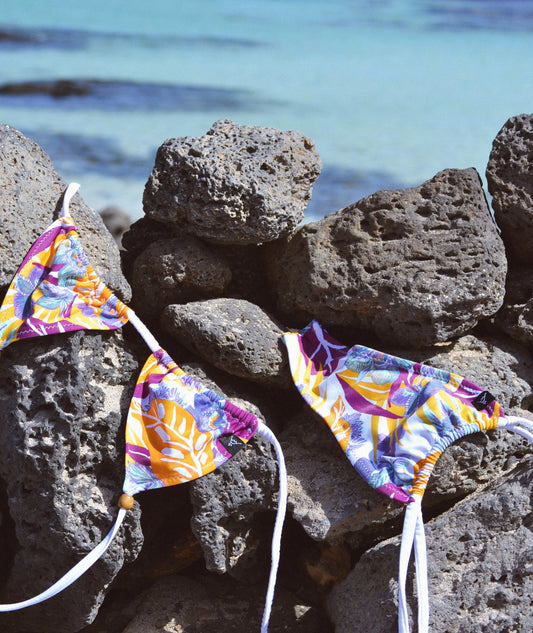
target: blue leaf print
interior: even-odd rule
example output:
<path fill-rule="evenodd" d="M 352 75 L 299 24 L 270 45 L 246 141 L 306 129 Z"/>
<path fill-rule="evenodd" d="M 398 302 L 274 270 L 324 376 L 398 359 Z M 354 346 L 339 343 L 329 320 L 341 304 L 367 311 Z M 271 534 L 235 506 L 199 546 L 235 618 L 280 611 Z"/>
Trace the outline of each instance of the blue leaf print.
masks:
<path fill-rule="evenodd" d="M 61 317 L 66 317 L 76 297 L 75 293 L 68 288 L 58 286 L 46 281 L 40 286 L 43 293 L 42 297 L 38 299 L 36 303 L 41 307 L 51 310 L 59 309 Z"/>
<path fill-rule="evenodd" d="M 54 259 L 54 264 L 60 267 L 58 275 L 58 285 L 66 287 L 73 287 L 79 279 L 83 278 L 86 274 L 88 266 L 88 262 L 78 239 L 71 236 L 60 245 Z"/>
<path fill-rule="evenodd" d="M 34 311 L 34 303 L 32 295 L 41 282 L 47 276 L 48 269 L 41 269 L 35 265 L 31 270 L 27 278 L 20 274 L 15 277 L 15 294 L 13 302 L 14 304 L 15 315 L 20 319 L 26 319 L 32 315 Z"/>
<path fill-rule="evenodd" d="M 373 350 L 360 346 L 356 346 L 348 352 L 345 362 L 347 368 L 356 373 L 371 370 L 374 366 L 375 354 Z"/>
<path fill-rule="evenodd" d="M 380 469 L 373 471 L 368 479 L 368 483 L 374 488 L 378 488 L 386 484 L 391 482 L 390 478 L 386 468 L 380 468 Z"/>
<path fill-rule="evenodd" d="M 157 478 L 150 467 L 137 464 L 129 464 L 127 471 L 126 479 L 125 492 L 132 491 L 136 491 L 154 489 L 162 486 L 163 484 L 160 479 Z M 131 485 L 132 481 L 134 485 Z"/>

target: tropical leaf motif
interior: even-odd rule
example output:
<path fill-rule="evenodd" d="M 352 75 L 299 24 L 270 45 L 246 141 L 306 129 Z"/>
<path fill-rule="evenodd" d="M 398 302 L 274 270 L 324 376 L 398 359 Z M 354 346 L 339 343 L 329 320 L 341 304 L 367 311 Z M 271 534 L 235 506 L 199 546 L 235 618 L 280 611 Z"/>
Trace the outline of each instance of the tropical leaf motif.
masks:
<path fill-rule="evenodd" d="M 50 334 L 82 329 L 106 330 L 119 328 L 128 321 L 128 308 L 118 300 L 102 282 L 88 263 L 80 242 L 79 236 L 71 218 L 62 217 L 51 225 L 36 241 L 17 272 L 10 286 L 0 309 L 0 349 L 17 340 Z"/>
<path fill-rule="evenodd" d="M 252 437 L 257 427 L 257 420 L 234 405 L 230 405 L 222 398 L 204 387 L 181 370 L 163 350 L 157 350 L 147 361 L 140 374 L 130 407 L 126 428 L 126 474 L 124 490 L 131 494 L 144 490 L 135 467 L 148 461 L 150 470 L 158 486 L 162 487 L 186 482 L 209 473 L 229 458 L 227 451 L 220 450 L 219 439 L 222 435 L 230 434 L 238 437 L 240 446 Z M 149 480 L 151 488 L 154 480 Z"/>
<path fill-rule="evenodd" d="M 451 442 L 463 435 L 496 426 L 501 411 L 497 402 L 480 411 L 472 405 L 472 400 L 483 390 L 456 375 L 357 345 L 349 349 L 337 343 L 315 321 L 299 333 L 284 334 L 294 381 L 305 400 L 323 417 L 351 462 L 369 484 L 391 497 L 409 502 L 411 494 L 422 494 L 436 459 Z M 327 369 L 323 364 L 324 359 L 330 360 Z"/>

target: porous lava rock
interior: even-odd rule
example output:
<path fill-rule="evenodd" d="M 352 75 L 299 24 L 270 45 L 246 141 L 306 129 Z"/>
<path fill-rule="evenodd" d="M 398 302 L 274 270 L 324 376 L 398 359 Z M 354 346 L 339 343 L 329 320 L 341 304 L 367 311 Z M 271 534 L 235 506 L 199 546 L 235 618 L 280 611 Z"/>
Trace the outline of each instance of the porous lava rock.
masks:
<path fill-rule="evenodd" d="M 125 346 L 120 332 L 75 332 L 16 342 L 3 351 L 0 360 L 0 442 L 3 448 L 0 473 L 8 501 L 9 514 L 3 519 L 13 527 L 3 547 L 12 553 L 12 560 L 5 560 L 1 575 L 5 580 L 1 603 L 17 602 L 34 596 L 50 586 L 102 540 L 111 528 L 117 516 L 117 501 L 121 493 L 124 474 L 124 422 L 139 365 Z M 30 630 L 34 633 L 73 633 L 80 630 L 95 618 L 109 585 L 125 563 L 134 559 L 143 543 L 137 508 L 126 516 L 125 524 L 102 559 L 66 590 L 37 606 L 7 614 L 0 614 L 1 628 L 4 633 L 17 633 Z"/>
<path fill-rule="evenodd" d="M 487 167 L 486 174 L 489 191 L 492 196 L 492 204 L 497 222 L 501 229 L 506 248 L 510 257 L 523 263 L 531 265 L 532 259 L 530 247 L 533 239 L 533 114 L 523 114 L 510 118 L 501 129 L 494 140 Z"/>
<path fill-rule="evenodd" d="M 13 276 L 34 242 L 54 220 L 59 217 L 66 184 L 56 171 L 49 157 L 40 146 L 10 126 L 0 124 L 0 236 L 0 288 L 7 288 Z M 125 302 L 131 298 L 131 289 L 121 272 L 119 250 L 113 238 L 106 229 L 100 216 L 86 205 L 77 194 L 70 202 L 70 212 L 78 229 L 83 247 L 90 263 L 104 283 Z"/>
<path fill-rule="evenodd" d="M 283 329 L 273 318 L 256 305 L 244 300 L 221 298 L 188 303 L 184 305 L 169 305 L 162 314 L 161 325 L 171 336 L 188 349 L 216 367 L 233 375 L 262 384 L 269 384 L 293 389 L 286 350 L 282 340 Z"/>
<path fill-rule="evenodd" d="M 483 490 L 475 493 L 426 524 L 429 574 L 430 628 L 437 633 L 484 633 L 488 631 L 530 631 L 533 626 L 531 599 L 533 591 L 533 571 L 531 557 L 533 534 L 531 527 L 532 507 L 533 462 L 531 457 Z M 363 555 L 346 579 L 334 588 L 328 600 L 328 609 L 337 633 L 352 633 L 356 630 L 378 633 L 394 633 L 398 630 L 397 611 L 397 582 L 400 538 L 396 537 L 378 545 Z M 410 595 L 411 623 L 416 617 L 416 598 Z M 408 594 L 412 588 L 415 579 L 409 578 Z"/>
<path fill-rule="evenodd" d="M 152 173 L 146 185 L 143 199 L 144 211 L 148 217 L 170 225 L 175 232 L 186 232 L 214 242 L 233 244 L 256 244 L 270 241 L 291 233 L 303 218 L 304 210 L 310 198 L 313 184 L 320 173 L 321 163 L 313 142 L 298 132 L 278 130 L 274 128 L 238 125 L 228 120 L 220 120 L 202 137 L 184 137 L 169 139 L 159 148 Z"/>
<path fill-rule="evenodd" d="M 449 169 L 441 172 L 417 188 L 377 192 L 317 222 L 303 226 L 291 237 L 266 246 L 268 271 L 281 315 L 290 323 L 302 326 L 315 317 L 324 326 L 341 326 L 367 332 L 390 344 L 410 346 L 428 345 L 456 337 L 472 328 L 485 316 L 494 314 L 502 304 L 507 266 L 503 244 L 490 214 L 479 176 L 474 169 L 458 170 Z"/>
<path fill-rule="evenodd" d="M 136 310 L 145 317 L 153 319 L 158 317 L 167 305 L 195 300 L 207 297 L 220 296 L 231 281 L 232 273 L 225 256 L 200 240 L 191 236 L 182 236 L 157 241 L 150 244 L 134 261 L 130 278 L 134 296 Z"/>

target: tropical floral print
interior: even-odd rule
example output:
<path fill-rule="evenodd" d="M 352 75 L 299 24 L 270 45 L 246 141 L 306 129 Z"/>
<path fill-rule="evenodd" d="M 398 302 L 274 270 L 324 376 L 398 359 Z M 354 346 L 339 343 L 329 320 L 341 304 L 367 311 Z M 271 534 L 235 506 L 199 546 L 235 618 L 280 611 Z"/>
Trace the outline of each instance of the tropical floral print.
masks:
<path fill-rule="evenodd" d="M 71 217 L 62 217 L 51 225 L 37 240 L 24 260 L 10 286 L 0 310 L 0 351 L 15 340 L 80 329 L 96 329 L 107 330 L 119 328 L 128 321 L 128 309 L 100 280 L 88 262 L 81 245 L 78 233 Z"/>
<path fill-rule="evenodd" d="M 296 386 L 308 404 L 323 417 L 352 464 L 370 485 L 389 497 L 408 503 L 417 495 L 422 496 L 435 463 L 443 450 L 459 437 L 479 431 L 494 428 L 505 414 L 491 396 L 490 403 L 480 409 L 475 404 L 484 391 L 469 381 L 451 373 L 390 355 L 363 346 L 345 347 L 330 336 L 317 322 L 313 322 L 299 333 L 285 333 L 284 339 L 289 355 L 291 371 Z"/>
<path fill-rule="evenodd" d="M 126 472 L 124 492 L 131 495 L 144 490 L 187 482 L 210 472 L 226 461 L 253 436 L 257 428 L 257 419 L 204 387 L 199 382 L 179 368 L 166 352 L 160 349 L 149 357 L 139 377 L 129 409 L 126 430 Z"/>

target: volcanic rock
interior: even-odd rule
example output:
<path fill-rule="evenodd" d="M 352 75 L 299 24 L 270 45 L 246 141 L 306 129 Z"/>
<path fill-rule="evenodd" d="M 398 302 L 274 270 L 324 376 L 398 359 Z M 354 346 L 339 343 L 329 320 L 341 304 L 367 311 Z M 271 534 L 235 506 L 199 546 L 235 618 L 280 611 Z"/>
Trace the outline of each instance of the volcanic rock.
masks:
<path fill-rule="evenodd" d="M 495 313 L 502 305 L 507 267 L 503 245 L 489 211 L 478 173 L 473 169 L 444 171 L 417 188 L 378 192 L 317 222 L 303 226 L 292 237 L 270 246 L 267 264 L 281 315 L 292 325 L 303 326 L 314 317 L 324 326 L 342 326 L 376 335 L 382 342 L 410 347 L 432 344 L 456 337 L 474 327 L 481 318 Z"/>
<path fill-rule="evenodd" d="M 239 125 L 227 120 L 217 121 L 203 137 L 181 137 L 167 140 L 158 150 L 153 171 L 146 185 L 143 202 L 146 215 L 161 222 L 171 224 L 176 231 L 189 233 L 214 242 L 233 244 L 256 244 L 270 241 L 291 233 L 302 219 L 305 208 L 310 198 L 312 186 L 320 172 L 321 163 L 312 141 L 297 132 L 286 132 L 271 128 Z"/>

